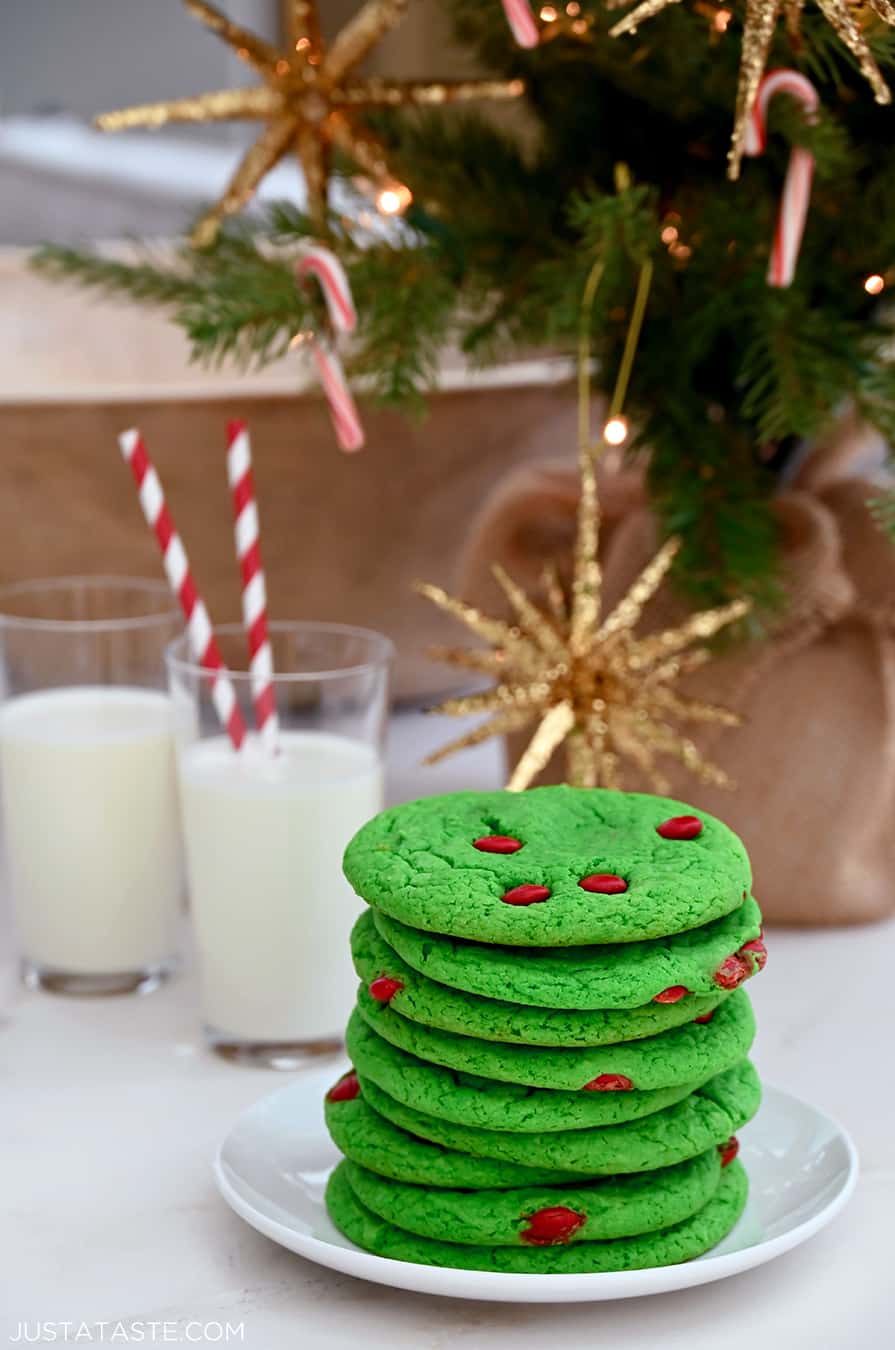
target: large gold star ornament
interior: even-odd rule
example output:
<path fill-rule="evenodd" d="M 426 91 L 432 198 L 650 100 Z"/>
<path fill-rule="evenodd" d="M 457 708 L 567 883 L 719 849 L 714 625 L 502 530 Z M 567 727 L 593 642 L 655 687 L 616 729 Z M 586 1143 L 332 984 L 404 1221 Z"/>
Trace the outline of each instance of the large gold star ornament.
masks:
<path fill-rule="evenodd" d="M 738 178 L 743 155 L 746 127 L 769 56 L 779 20 L 782 16 L 790 33 L 797 34 L 805 0 L 746 0 L 746 6 L 735 113 L 734 129 L 729 154 L 728 177 Z M 859 7 L 850 0 L 816 0 L 817 6 L 843 43 L 854 56 L 878 103 L 891 103 L 891 93 L 864 35 Z M 636 32 L 638 26 L 680 0 L 642 0 L 610 30 L 610 37 Z M 885 24 L 895 25 L 895 3 L 891 0 L 866 0 L 867 9 Z M 622 0 L 611 0 L 610 7 L 615 8 Z"/>
<path fill-rule="evenodd" d="M 542 611 L 499 566 L 493 570 L 514 614 L 515 623 L 487 616 L 437 587 L 421 583 L 419 591 L 489 644 L 489 649 L 439 649 L 430 654 L 454 666 L 495 676 L 496 686 L 484 692 L 448 700 L 432 711 L 453 715 L 488 714 L 484 723 L 431 755 L 430 763 L 487 739 L 537 725 L 507 785 L 513 791 L 528 787 L 563 743 L 566 751 L 566 781 L 578 786 L 622 786 L 621 760 L 628 759 L 644 772 L 658 793 L 669 787 L 655 761 L 665 754 L 681 762 L 702 782 L 728 785 L 726 774 L 703 757 L 694 742 L 675 728 L 675 721 L 736 725 L 740 719 L 727 709 L 684 697 L 675 687 L 680 676 L 711 659 L 707 648 L 698 645 L 747 613 L 750 603 L 742 598 L 716 609 L 696 613 L 677 627 L 639 637 L 633 632 L 649 599 L 656 593 L 680 545 L 677 539 L 668 540 L 607 617 L 601 615 L 601 571 L 598 559 L 599 508 L 593 454 L 584 452 L 581 463 L 582 484 L 571 595 L 567 599 L 554 573 L 545 577 L 548 605 Z"/>
<path fill-rule="evenodd" d="M 357 76 L 355 70 L 385 34 L 402 20 L 410 0 L 367 0 L 327 47 L 322 38 L 316 0 L 291 0 L 287 6 L 288 44 L 282 51 L 232 21 L 205 0 L 183 0 L 188 11 L 225 42 L 264 78 L 261 86 L 217 91 L 104 113 L 96 118 L 96 126 L 106 131 L 161 127 L 170 122 L 193 123 L 248 119 L 265 123 L 263 131 L 241 160 L 222 198 L 198 222 L 191 236 L 196 247 L 211 245 L 224 218 L 245 208 L 263 178 L 286 154 L 297 153 L 307 185 L 307 210 L 316 230 L 324 232 L 332 151 L 340 149 L 379 190 L 382 209 L 393 211 L 409 204 L 411 192 L 390 175 L 383 144 L 356 114 L 385 107 L 438 105 L 457 101 L 514 99 L 525 90 L 521 80 L 405 81 Z"/>

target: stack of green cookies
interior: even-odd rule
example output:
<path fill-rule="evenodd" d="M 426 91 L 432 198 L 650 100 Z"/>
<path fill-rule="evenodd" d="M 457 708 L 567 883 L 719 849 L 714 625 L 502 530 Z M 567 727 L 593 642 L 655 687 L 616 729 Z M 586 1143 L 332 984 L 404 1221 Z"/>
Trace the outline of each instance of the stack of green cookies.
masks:
<path fill-rule="evenodd" d="M 533 1273 L 617 1271 L 687 1261 L 714 1246 L 733 1227 L 745 1204 L 747 1183 L 734 1135 L 760 1105 L 759 1079 L 746 1057 L 754 1036 L 753 1013 L 742 983 L 765 964 L 760 910 L 750 895 L 750 866 L 742 843 L 722 822 L 663 797 L 548 786 L 523 793 L 462 793 L 430 798 L 386 811 L 363 828 L 346 850 L 345 875 L 370 908 L 357 922 L 351 944 L 360 987 L 346 1042 L 354 1067 L 326 1095 L 327 1127 L 345 1157 L 331 1177 L 326 1202 L 335 1225 L 357 1244 L 382 1256 L 440 1266 Z"/>

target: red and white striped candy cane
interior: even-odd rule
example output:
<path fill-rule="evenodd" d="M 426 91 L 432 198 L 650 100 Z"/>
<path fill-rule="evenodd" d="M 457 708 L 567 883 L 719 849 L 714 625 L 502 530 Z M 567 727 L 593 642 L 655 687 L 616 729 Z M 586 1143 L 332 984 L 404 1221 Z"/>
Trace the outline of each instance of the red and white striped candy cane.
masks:
<path fill-rule="evenodd" d="M 364 443 L 363 427 L 341 363 L 332 344 L 316 333 L 310 333 L 310 346 L 323 390 L 327 400 L 338 444 L 343 451 L 352 452 L 361 449 Z M 341 262 L 331 250 L 321 245 L 306 243 L 296 267 L 297 276 L 301 281 L 313 275 L 321 286 L 334 333 L 351 333 L 356 326 L 357 316 L 347 276 Z"/>
<path fill-rule="evenodd" d="M 791 152 L 779 208 L 767 278 L 769 286 L 787 288 L 793 281 L 808 210 L 814 169 L 814 157 L 805 147 L 795 146 Z M 819 104 L 819 97 L 815 88 L 808 79 L 794 69 L 778 69 L 767 73 L 759 83 L 757 95 L 746 127 L 744 149 L 746 155 L 757 156 L 764 152 L 767 142 L 767 111 L 770 100 L 777 94 L 784 93 L 796 98 L 801 104 L 807 121 L 814 120 Z"/>
<path fill-rule="evenodd" d="M 504 11 L 516 43 L 523 48 L 533 48 L 539 44 L 540 32 L 536 21 L 527 0 L 502 0 Z"/>
<path fill-rule="evenodd" d="M 341 450 L 350 453 L 360 450 L 364 444 L 364 430 L 341 363 L 335 351 L 330 344 L 316 335 L 312 335 L 310 345 L 322 387 L 326 396 L 336 437 Z"/>
<path fill-rule="evenodd" d="M 246 735 L 246 727 L 238 706 L 233 685 L 217 644 L 207 610 L 198 592 L 184 547 L 166 503 L 161 482 L 147 452 L 139 431 L 130 429 L 119 436 L 120 449 L 133 474 L 145 518 L 154 532 L 162 553 L 164 569 L 171 589 L 179 601 L 186 620 L 189 645 L 195 661 L 207 672 L 213 706 L 235 749 L 240 749 Z"/>
<path fill-rule="evenodd" d="M 268 627 L 268 611 L 266 581 L 261 559 L 259 518 L 254 485 L 250 439 L 246 423 L 232 420 L 228 426 L 227 469 L 233 504 L 236 548 L 241 573 L 243 622 L 249 646 L 251 680 L 256 724 L 262 744 L 272 754 L 277 748 L 279 729 L 273 680 L 273 659 Z"/>
<path fill-rule="evenodd" d="M 340 333 L 349 333 L 355 330 L 357 317 L 348 279 L 342 264 L 334 252 L 321 245 L 306 243 L 302 245 L 300 258 L 296 265 L 296 273 L 300 280 L 313 276 L 320 284 L 333 329 Z"/>

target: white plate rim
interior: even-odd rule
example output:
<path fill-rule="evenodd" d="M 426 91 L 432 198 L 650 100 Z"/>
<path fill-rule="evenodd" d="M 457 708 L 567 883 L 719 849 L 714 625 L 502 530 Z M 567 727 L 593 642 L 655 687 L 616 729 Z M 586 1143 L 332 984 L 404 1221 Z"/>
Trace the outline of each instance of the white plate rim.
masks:
<path fill-rule="evenodd" d="M 216 1188 L 230 1208 L 255 1230 L 289 1250 L 324 1267 L 371 1282 L 413 1292 L 458 1298 L 525 1303 L 582 1302 L 639 1297 L 703 1285 L 761 1266 L 807 1241 L 839 1215 L 853 1194 L 859 1174 L 859 1154 L 853 1138 L 837 1119 L 793 1094 L 763 1082 L 764 1099 L 771 1095 L 811 1111 L 826 1123 L 845 1145 L 849 1169 L 839 1190 L 820 1211 L 784 1232 L 736 1251 L 683 1263 L 634 1271 L 538 1275 L 535 1281 L 530 1274 L 468 1270 L 430 1266 L 382 1257 L 354 1246 L 346 1247 L 298 1231 L 264 1214 L 247 1201 L 230 1181 L 222 1153 L 243 1112 L 219 1146 L 212 1167 Z M 295 1085 L 291 1085 L 254 1102 L 249 1112 Z"/>

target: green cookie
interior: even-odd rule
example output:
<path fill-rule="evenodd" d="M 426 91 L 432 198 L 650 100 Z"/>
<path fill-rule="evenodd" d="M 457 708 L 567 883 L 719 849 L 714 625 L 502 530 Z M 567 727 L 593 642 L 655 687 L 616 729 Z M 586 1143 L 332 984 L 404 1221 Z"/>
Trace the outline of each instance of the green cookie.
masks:
<path fill-rule="evenodd" d="M 358 1008 L 368 1025 L 388 1042 L 420 1060 L 481 1078 L 545 1089 L 579 1092 L 594 1083 L 591 1094 L 599 1088 L 648 1091 L 701 1083 L 744 1059 L 755 1036 L 755 1019 L 747 993 L 738 989 L 718 1010 L 709 1024 L 691 1023 L 642 1040 L 601 1047 L 548 1048 L 502 1044 L 430 1028 L 407 1020 L 385 1003 L 376 1000 L 362 984 L 358 992 Z"/>
<path fill-rule="evenodd" d="M 365 984 L 383 975 L 399 980 L 403 986 L 391 999 L 390 1008 L 412 1021 L 462 1035 L 507 1043 L 550 1046 L 604 1045 L 651 1036 L 712 1012 L 728 995 L 718 988 L 711 995 L 692 995 L 671 1003 L 650 1002 L 638 1008 L 565 1011 L 561 1009 L 532 1007 L 451 989 L 414 969 L 380 936 L 371 910 L 360 914 L 350 938 L 355 969 Z M 430 935 L 418 933 L 418 946 L 429 945 Z M 413 932 L 384 917 L 379 920 L 409 933 Z M 526 949 L 518 958 L 528 961 L 532 949 Z M 555 954 L 564 955 L 573 949 L 563 949 Z M 506 949 L 490 948 L 495 954 Z"/>
<path fill-rule="evenodd" d="M 361 1088 L 368 1105 L 403 1130 L 451 1149 L 524 1165 L 564 1169 L 590 1176 L 645 1171 L 674 1164 L 725 1142 L 757 1112 L 761 1097 L 760 1081 L 752 1065 L 747 1060 L 698 1088 L 684 1100 L 646 1117 L 607 1127 L 526 1133 L 510 1129 L 484 1129 L 440 1119 L 402 1103 L 360 1073 Z"/>
<path fill-rule="evenodd" d="M 690 807 L 666 797 L 559 786 L 532 789 L 525 792 L 459 793 L 425 799 L 387 810 L 363 827 L 347 847 L 344 871 L 355 890 L 373 907 L 416 928 L 494 943 L 549 946 L 636 941 L 691 929 L 734 910 L 750 892 L 751 874 L 746 851 L 737 836 L 716 818 L 701 812 L 702 831 L 693 839 L 668 839 L 656 831 L 669 818 L 692 814 Z M 595 894 L 578 884 L 597 873 L 620 876 L 628 888 L 621 894 Z M 480 851 L 474 842 L 496 836 L 511 837 L 523 846 L 510 854 Z M 503 897 L 521 887 L 546 887 L 547 895 L 538 902 L 504 901 Z"/>
<path fill-rule="evenodd" d="M 669 1228 L 700 1210 L 717 1191 L 722 1168 L 719 1150 L 713 1148 L 695 1158 L 667 1169 L 569 1186 L 543 1186 L 520 1189 L 433 1189 L 388 1180 L 349 1161 L 346 1171 L 353 1192 L 368 1210 L 398 1227 L 421 1236 L 454 1243 L 511 1246 L 553 1245 L 533 1239 L 551 1236 L 550 1226 L 544 1231 L 532 1217 L 542 1210 L 553 1211 L 540 1219 L 541 1225 L 553 1218 L 564 1241 L 601 1241 Z"/>
<path fill-rule="evenodd" d="M 716 1194 L 701 1211 L 679 1224 L 659 1232 L 601 1242 L 583 1242 L 551 1247 L 469 1246 L 412 1235 L 378 1218 L 357 1199 L 349 1183 L 346 1164 L 342 1164 L 331 1174 L 325 1199 L 330 1217 L 343 1234 L 360 1247 L 387 1258 L 435 1266 L 534 1274 L 544 1273 L 571 1274 L 632 1270 L 679 1263 L 693 1258 L 714 1247 L 732 1229 L 744 1209 L 748 1187 L 746 1173 L 736 1161 L 724 1170 Z"/>
<path fill-rule="evenodd" d="M 334 1143 L 346 1157 L 385 1177 L 425 1186 L 480 1188 L 514 1188 L 537 1185 L 556 1185 L 566 1181 L 582 1181 L 581 1173 L 534 1166 L 526 1166 L 458 1152 L 416 1137 L 399 1128 L 372 1109 L 362 1095 L 351 1100 L 325 1101 L 326 1124 Z"/>
<path fill-rule="evenodd" d="M 371 1029 L 356 1008 L 347 1027 L 346 1048 L 362 1080 L 376 1084 L 400 1102 L 443 1120 L 488 1129 L 505 1129 L 524 1132 L 567 1131 L 610 1125 L 647 1115 L 683 1099 L 698 1085 L 698 1081 L 651 1091 L 556 1091 L 495 1082 L 428 1063 L 393 1046 Z"/>
<path fill-rule="evenodd" d="M 525 950 L 465 941 L 419 931 L 377 912 L 373 916 L 379 934 L 413 969 L 444 985 L 476 995 L 539 1007 L 582 1010 L 640 1008 L 668 988 L 682 986 L 694 994 L 714 996 L 718 992 L 713 977 L 723 960 L 760 934 L 762 916 L 755 900 L 749 898 L 728 915 L 702 927 L 664 939 L 600 946 Z"/>

